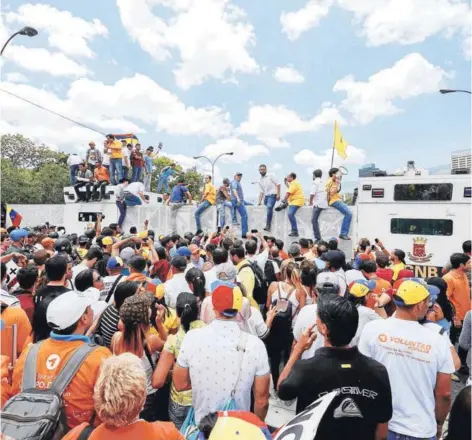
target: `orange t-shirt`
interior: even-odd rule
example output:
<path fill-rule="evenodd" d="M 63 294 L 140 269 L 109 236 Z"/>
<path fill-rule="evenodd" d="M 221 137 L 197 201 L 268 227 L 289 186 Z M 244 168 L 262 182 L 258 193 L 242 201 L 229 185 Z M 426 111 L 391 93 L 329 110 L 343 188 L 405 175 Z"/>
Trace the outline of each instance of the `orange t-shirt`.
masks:
<path fill-rule="evenodd" d="M 105 181 L 110 182 L 109 174 L 107 170 L 104 166 L 99 167 L 101 168 L 95 168 L 94 175 L 95 179 L 98 181 Z"/>
<path fill-rule="evenodd" d="M 12 357 L 13 332 L 10 326 L 17 325 L 17 355 L 19 356 L 21 353 L 26 340 L 30 334 L 32 329 L 30 322 L 26 313 L 24 310 L 18 307 L 6 307 L 1 314 L 1 319 L 4 324 L 0 333 L 1 335 L 1 354 Z"/>
<path fill-rule="evenodd" d="M 381 278 L 375 278 L 371 279 L 376 282 L 376 286 L 373 291 L 373 293 L 379 295 L 379 296 L 383 293 L 389 294 L 391 296 L 392 291 L 392 287 L 390 283 L 387 281 Z M 374 309 L 375 302 L 374 298 L 370 297 L 367 301 L 366 306 L 372 309 Z"/>
<path fill-rule="evenodd" d="M 176 428 L 173 423 L 167 422 L 155 422 L 151 423 L 143 420 L 139 420 L 136 422 L 117 429 L 111 429 L 102 424 L 96 428 L 89 437 L 89 440 L 124 440 L 135 439 L 172 440 L 185 440 L 185 438 Z M 81 432 L 88 425 L 84 423 L 72 430 L 61 439 L 64 440 L 78 440 Z"/>
<path fill-rule="evenodd" d="M 73 428 L 81 423 L 90 421 L 94 410 L 93 395 L 94 387 L 102 361 L 111 356 L 110 349 L 103 347 L 98 347 L 89 354 L 82 364 L 77 373 L 63 394 L 63 398 L 65 406 L 65 412 L 69 428 Z M 36 389 L 48 389 L 69 358 L 84 342 L 80 340 L 72 341 L 64 341 L 48 338 L 42 343 L 38 355 L 36 367 Z M 18 394 L 21 390 L 25 360 L 31 346 L 23 352 L 14 369 L 11 391 L 12 396 Z"/>
<path fill-rule="evenodd" d="M 464 320 L 466 314 L 471 308 L 470 286 L 469 285 L 468 279 L 464 272 L 453 269 L 445 275 L 443 277 L 447 284 L 447 296 L 449 300 L 455 308 L 456 316 L 457 319 Z"/>

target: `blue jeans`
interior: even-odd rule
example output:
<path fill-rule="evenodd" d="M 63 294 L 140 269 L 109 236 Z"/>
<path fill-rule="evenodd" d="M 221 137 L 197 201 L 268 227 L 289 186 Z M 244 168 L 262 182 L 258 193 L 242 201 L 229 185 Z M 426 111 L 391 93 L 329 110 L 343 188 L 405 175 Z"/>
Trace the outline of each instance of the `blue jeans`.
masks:
<path fill-rule="evenodd" d="M 211 206 L 212 206 L 210 202 L 208 200 L 204 200 L 199 206 L 196 211 L 194 215 L 195 217 L 197 230 L 201 230 L 202 229 L 201 224 L 201 216 L 205 210 Z"/>
<path fill-rule="evenodd" d="M 128 178 L 129 168 L 130 167 L 122 166 L 123 176 L 123 178 Z"/>
<path fill-rule="evenodd" d="M 126 214 L 126 203 L 121 201 L 116 201 L 116 205 L 119 211 L 120 215 L 119 214 L 118 224 L 120 227 L 121 228 L 124 222 Z"/>
<path fill-rule="evenodd" d="M 76 165 L 72 165 L 69 167 L 70 175 L 70 183 L 71 185 L 75 185 L 77 183 L 76 180 L 76 176 L 78 169 L 79 171 L 79 166 L 77 163 Z"/>
<path fill-rule="evenodd" d="M 319 222 L 318 220 L 320 215 L 324 208 L 314 207 L 313 210 L 312 218 L 312 222 L 314 238 L 316 240 L 321 240 L 321 235 L 319 227 Z"/>
<path fill-rule="evenodd" d="M 428 438 L 422 438 L 414 437 L 402 434 L 399 434 L 389 430 L 387 440 L 436 440 L 436 436 L 435 436 Z"/>
<path fill-rule="evenodd" d="M 352 218 L 352 214 L 349 208 L 344 202 L 340 201 L 336 201 L 330 206 L 336 209 L 341 213 L 344 215 L 343 222 L 342 222 L 340 235 L 348 235 Z"/>
<path fill-rule="evenodd" d="M 132 169 L 132 175 L 131 182 L 137 182 L 141 180 L 142 168 L 134 167 Z"/>
<path fill-rule="evenodd" d="M 272 195 L 265 196 L 264 201 L 264 205 L 265 205 L 267 209 L 266 226 L 270 228 L 271 226 L 273 215 L 273 210 L 276 203 L 276 195 L 274 194 Z"/>
<path fill-rule="evenodd" d="M 168 178 L 163 177 L 165 178 L 160 177 L 158 182 L 157 193 L 168 193 L 169 191 L 169 185 Z"/>
<path fill-rule="evenodd" d="M 219 219 L 219 225 L 222 229 L 225 225 L 226 221 L 226 208 L 230 208 L 232 216 L 233 222 L 234 223 L 238 220 L 236 219 L 235 218 L 236 212 L 233 208 L 232 202 L 227 201 L 227 200 L 222 203 L 221 203 L 216 206 L 217 208 Z"/>
<path fill-rule="evenodd" d="M 288 210 L 288 216 L 291 226 L 291 231 L 294 232 L 298 232 L 298 229 L 295 215 L 298 210 L 301 207 L 299 206 L 293 205 L 289 205 Z"/>
<path fill-rule="evenodd" d="M 248 216 L 245 204 L 241 203 L 238 207 L 237 201 L 236 199 L 232 199 L 232 205 L 234 210 L 239 212 L 241 219 L 241 227 L 242 235 L 246 237 L 248 230 Z"/>
<path fill-rule="evenodd" d="M 140 205 L 144 204 L 140 197 L 130 193 L 125 193 L 125 200 L 126 206 L 132 207 Z"/>
<path fill-rule="evenodd" d="M 121 158 L 119 159 L 110 159 L 110 177 L 112 185 L 117 185 L 119 182 L 123 177 L 122 163 L 122 159 Z M 117 175 L 117 179 L 115 179 L 115 171 Z"/>

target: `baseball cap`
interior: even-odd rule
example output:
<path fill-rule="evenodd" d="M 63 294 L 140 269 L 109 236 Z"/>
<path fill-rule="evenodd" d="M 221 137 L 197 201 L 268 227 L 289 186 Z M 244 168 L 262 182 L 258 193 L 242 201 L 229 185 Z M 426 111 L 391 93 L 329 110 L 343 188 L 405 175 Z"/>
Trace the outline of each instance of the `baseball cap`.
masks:
<path fill-rule="evenodd" d="M 244 175 L 240 172 L 236 172 L 235 175 L 240 176 Z"/>
<path fill-rule="evenodd" d="M 126 265 L 131 258 L 131 257 L 135 255 L 135 250 L 129 247 L 127 247 L 120 251 L 120 257 Z"/>
<path fill-rule="evenodd" d="M 18 241 L 27 236 L 29 232 L 23 229 L 17 229 L 19 230 L 15 230 L 10 233 L 10 239 L 13 241 Z"/>
<path fill-rule="evenodd" d="M 106 246 L 108 246 L 114 244 L 115 242 L 114 238 L 109 236 L 107 236 L 102 239 L 102 244 Z"/>
<path fill-rule="evenodd" d="M 118 257 L 110 257 L 108 260 L 107 265 L 107 269 L 113 270 L 114 269 L 125 266 L 123 261 L 122 258 Z"/>
<path fill-rule="evenodd" d="M 215 270 L 216 278 L 219 280 L 226 280 L 233 281 L 236 279 L 237 275 L 236 267 L 231 263 L 224 263 L 216 266 L 215 265 Z"/>
<path fill-rule="evenodd" d="M 87 243 L 89 242 L 89 238 L 87 236 L 83 235 L 80 235 L 78 239 L 78 243 L 83 244 Z"/>
<path fill-rule="evenodd" d="M 317 289 L 319 285 L 320 287 L 325 283 L 330 283 L 334 285 L 339 286 L 339 280 L 336 274 L 335 274 L 331 272 L 322 272 L 318 274 L 317 279 Z"/>
<path fill-rule="evenodd" d="M 213 292 L 211 297 L 212 301 L 213 308 L 224 316 L 229 317 L 235 317 L 242 308 L 243 300 L 243 296 L 241 291 L 239 287 L 235 286 L 233 288 L 227 285 L 219 285 Z"/>
<path fill-rule="evenodd" d="M 53 300 L 52 300 L 47 309 L 47 322 L 53 330 L 63 330 L 75 324 L 85 312 L 88 306 L 89 306 L 97 300 L 90 297 L 83 295 L 83 292 L 69 291 L 62 294 Z"/>
<path fill-rule="evenodd" d="M 402 306 L 415 305 L 423 301 L 431 295 L 436 296 L 439 294 L 439 289 L 435 286 L 426 284 L 421 278 L 405 278 L 401 283 L 393 296 L 395 304 Z"/>
<path fill-rule="evenodd" d="M 196 244 L 191 244 L 188 248 L 192 255 L 193 254 L 198 254 L 200 253 L 200 249 L 199 248 Z"/>
<path fill-rule="evenodd" d="M 190 257 L 192 253 L 191 252 L 189 248 L 185 246 L 183 246 L 177 249 L 177 254 L 182 257 Z"/>
<path fill-rule="evenodd" d="M 149 146 L 146 150 L 147 151 L 154 151 L 154 147 L 153 146 Z"/>
<path fill-rule="evenodd" d="M 344 260 L 344 257 L 342 252 L 338 250 L 331 250 L 322 254 L 320 258 L 321 260 L 329 262 L 331 264 L 338 262 L 336 263 L 342 264 Z"/>
<path fill-rule="evenodd" d="M 187 261 L 185 257 L 181 256 L 174 256 L 171 261 L 171 265 L 177 269 L 181 270 L 185 270 L 187 266 Z"/>
<path fill-rule="evenodd" d="M 373 280 L 364 280 L 360 279 L 350 283 L 348 287 L 348 292 L 352 295 L 357 298 L 361 298 L 365 296 L 374 290 L 376 286 L 376 282 Z"/>

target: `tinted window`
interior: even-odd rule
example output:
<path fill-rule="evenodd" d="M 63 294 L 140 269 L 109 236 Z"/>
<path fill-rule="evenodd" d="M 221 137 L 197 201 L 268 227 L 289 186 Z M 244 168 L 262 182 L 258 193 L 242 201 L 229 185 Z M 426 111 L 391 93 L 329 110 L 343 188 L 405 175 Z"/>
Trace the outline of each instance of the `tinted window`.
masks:
<path fill-rule="evenodd" d="M 451 236 L 453 232 L 453 220 L 431 219 L 414 219 L 398 218 L 396 219 L 391 219 L 391 234 L 421 235 Z"/>
<path fill-rule="evenodd" d="M 396 184 L 394 190 L 394 201 L 449 201 L 452 199 L 453 185 L 450 183 L 441 183 L 439 184 Z"/>

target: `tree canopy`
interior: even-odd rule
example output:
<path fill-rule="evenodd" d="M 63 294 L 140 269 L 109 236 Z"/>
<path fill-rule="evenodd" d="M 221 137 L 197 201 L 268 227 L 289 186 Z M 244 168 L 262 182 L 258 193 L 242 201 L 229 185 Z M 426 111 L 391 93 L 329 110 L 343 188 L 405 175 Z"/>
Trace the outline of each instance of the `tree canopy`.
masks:
<path fill-rule="evenodd" d="M 58 152 L 43 145 L 37 145 L 31 140 L 19 134 L 7 134 L 0 137 L 1 153 L 0 165 L 1 169 L 1 190 L 2 202 L 9 204 L 63 204 L 63 187 L 69 185 L 69 170 L 67 165 L 68 153 Z M 184 177 L 190 192 L 194 198 L 200 197 L 203 189 L 203 176 L 194 167 L 184 171 L 178 163 L 176 169 Z M 151 190 L 156 192 L 158 176 L 163 168 L 176 161 L 163 156 L 155 159 Z M 175 185 L 176 179 L 170 181 L 170 190 Z"/>

